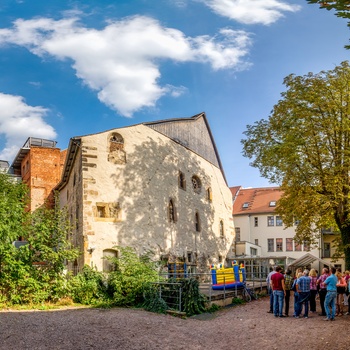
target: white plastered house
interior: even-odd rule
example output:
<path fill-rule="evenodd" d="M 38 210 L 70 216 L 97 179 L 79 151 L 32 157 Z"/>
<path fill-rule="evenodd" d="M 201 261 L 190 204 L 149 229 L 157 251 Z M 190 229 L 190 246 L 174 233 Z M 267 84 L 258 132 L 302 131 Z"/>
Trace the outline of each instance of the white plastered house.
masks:
<path fill-rule="evenodd" d="M 233 215 L 236 234 L 235 243 L 236 258 L 245 262 L 248 272 L 253 273 L 257 276 L 266 274 L 271 266 L 280 265 L 284 268 L 290 267 L 311 267 L 320 271 L 324 265 L 344 268 L 344 263 L 343 259 L 336 262 L 332 262 L 332 256 L 335 250 L 335 246 L 333 242 L 335 235 L 330 231 L 322 231 L 316 245 L 310 247 L 307 243 L 299 244 L 294 241 L 295 232 L 297 221 L 293 227 L 286 228 L 280 216 L 275 212 L 277 203 L 283 193 L 279 187 L 253 188 L 242 188 L 239 186 L 231 188 L 233 199 Z"/>

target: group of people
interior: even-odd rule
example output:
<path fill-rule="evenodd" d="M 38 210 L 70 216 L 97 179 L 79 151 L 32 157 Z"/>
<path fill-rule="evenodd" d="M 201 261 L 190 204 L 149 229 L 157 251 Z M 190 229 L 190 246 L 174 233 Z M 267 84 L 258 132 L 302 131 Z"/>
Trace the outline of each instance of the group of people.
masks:
<path fill-rule="evenodd" d="M 342 272 L 333 267 L 329 270 L 327 267 L 323 268 L 321 275 L 318 275 L 318 271 L 314 269 L 308 270 L 297 269 L 293 278 L 291 269 L 284 272 L 280 266 L 278 266 L 271 270 L 266 279 L 268 289 L 270 296 L 270 308 L 269 313 L 273 313 L 275 317 L 288 317 L 289 315 L 291 292 L 294 291 L 294 310 L 293 317 L 298 318 L 300 317 L 309 318 L 309 311 L 316 314 L 316 300 L 319 299 L 321 310 L 320 316 L 325 316 L 325 321 L 334 321 L 335 317 L 350 313 L 350 275 L 349 271 Z"/>

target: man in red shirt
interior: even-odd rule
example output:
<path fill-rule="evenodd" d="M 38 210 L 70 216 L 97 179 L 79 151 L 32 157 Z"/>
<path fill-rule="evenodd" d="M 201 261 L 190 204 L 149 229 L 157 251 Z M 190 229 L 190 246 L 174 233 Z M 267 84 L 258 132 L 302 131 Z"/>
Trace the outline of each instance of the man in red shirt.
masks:
<path fill-rule="evenodd" d="M 271 281 L 271 288 L 273 291 L 273 296 L 274 304 L 273 308 L 274 316 L 277 317 L 285 317 L 282 312 L 283 312 L 283 307 L 285 292 L 285 287 L 284 276 L 281 272 L 281 267 L 277 266 L 275 270 L 276 272 L 275 274 L 271 275 L 270 279 Z"/>

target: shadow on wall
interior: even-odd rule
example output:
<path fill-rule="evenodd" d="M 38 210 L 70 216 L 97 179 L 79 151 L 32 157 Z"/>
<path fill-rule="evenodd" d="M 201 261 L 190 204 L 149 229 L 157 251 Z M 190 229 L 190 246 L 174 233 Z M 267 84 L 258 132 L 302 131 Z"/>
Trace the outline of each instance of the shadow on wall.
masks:
<path fill-rule="evenodd" d="M 202 265 L 208 266 L 211 255 L 225 250 L 225 242 L 213 233 L 214 213 L 214 206 L 208 199 L 206 195 L 206 188 L 211 185 L 211 177 L 203 169 L 202 161 L 206 162 L 189 150 L 174 142 L 170 141 L 166 142 L 161 138 L 156 141 L 150 138 L 147 141 L 135 147 L 133 153 L 126 153 L 126 164 L 122 166 L 116 166 L 116 172 L 111 177 L 119 194 L 115 201 L 120 203 L 123 214 L 123 221 L 115 223 L 118 234 L 118 245 L 135 247 L 140 254 L 150 251 L 160 256 L 169 253 L 178 257 L 186 257 L 187 251 L 191 251 L 198 255 L 198 261 L 202 261 Z M 196 192 L 193 187 L 192 180 L 194 174 L 200 179 L 200 190 Z M 180 170 L 185 176 L 186 184 L 183 190 L 179 185 L 179 174 Z M 174 206 L 175 222 L 170 221 L 169 205 L 171 200 Z M 196 223 L 196 213 L 197 213 L 200 221 Z"/>

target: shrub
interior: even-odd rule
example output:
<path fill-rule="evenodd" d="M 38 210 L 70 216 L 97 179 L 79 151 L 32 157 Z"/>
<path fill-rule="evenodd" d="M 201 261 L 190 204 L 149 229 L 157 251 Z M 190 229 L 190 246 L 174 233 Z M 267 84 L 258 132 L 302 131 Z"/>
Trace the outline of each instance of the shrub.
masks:
<path fill-rule="evenodd" d="M 157 313 L 166 313 L 166 312 L 169 308 L 166 302 L 163 298 L 160 297 L 159 292 L 157 288 L 153 288 L 150 285 L 149 289 L 146 290 L 144 294 L 144 298 L 145 300 L 142 306 L 145 310 Z"/>
<path fill-rule="evenodd" d="M 96 304 L 106 299 L 107 297 L 107 290 L 105 278 L 102 272 L 99 272 L 85 265 L 82 272 L 77 275 L 73 277 L 69 280 L 69 284 L 70 294 L 74 302 L 83 304 L 87 305 Z"/>
<path fill-rule="evenodd" d="M 206 297 L 201 293 L 200 293 L 198 280 L 194 278 L 185 279 L 181 280 L 182 284 L 182 310 L 189 316 L 202 313 L 207 310 L 205 308 Z"/>
<path fill-rule="evenodd" d="M 115 271 L 110 272 L 108 279 L 108 291 L 114 304 L 120 306 L 125 306 L 142 304 L 143 300 L 143 292 L 145 287 L 148 282 L 154 282 L 158 280 L 157 266 L 151 259 L 149 254 L 138 256 L 135 251 L 135 250 L 129 247 L 118 247 L 121 256 L 112 259 L 115 265 Z"/>

